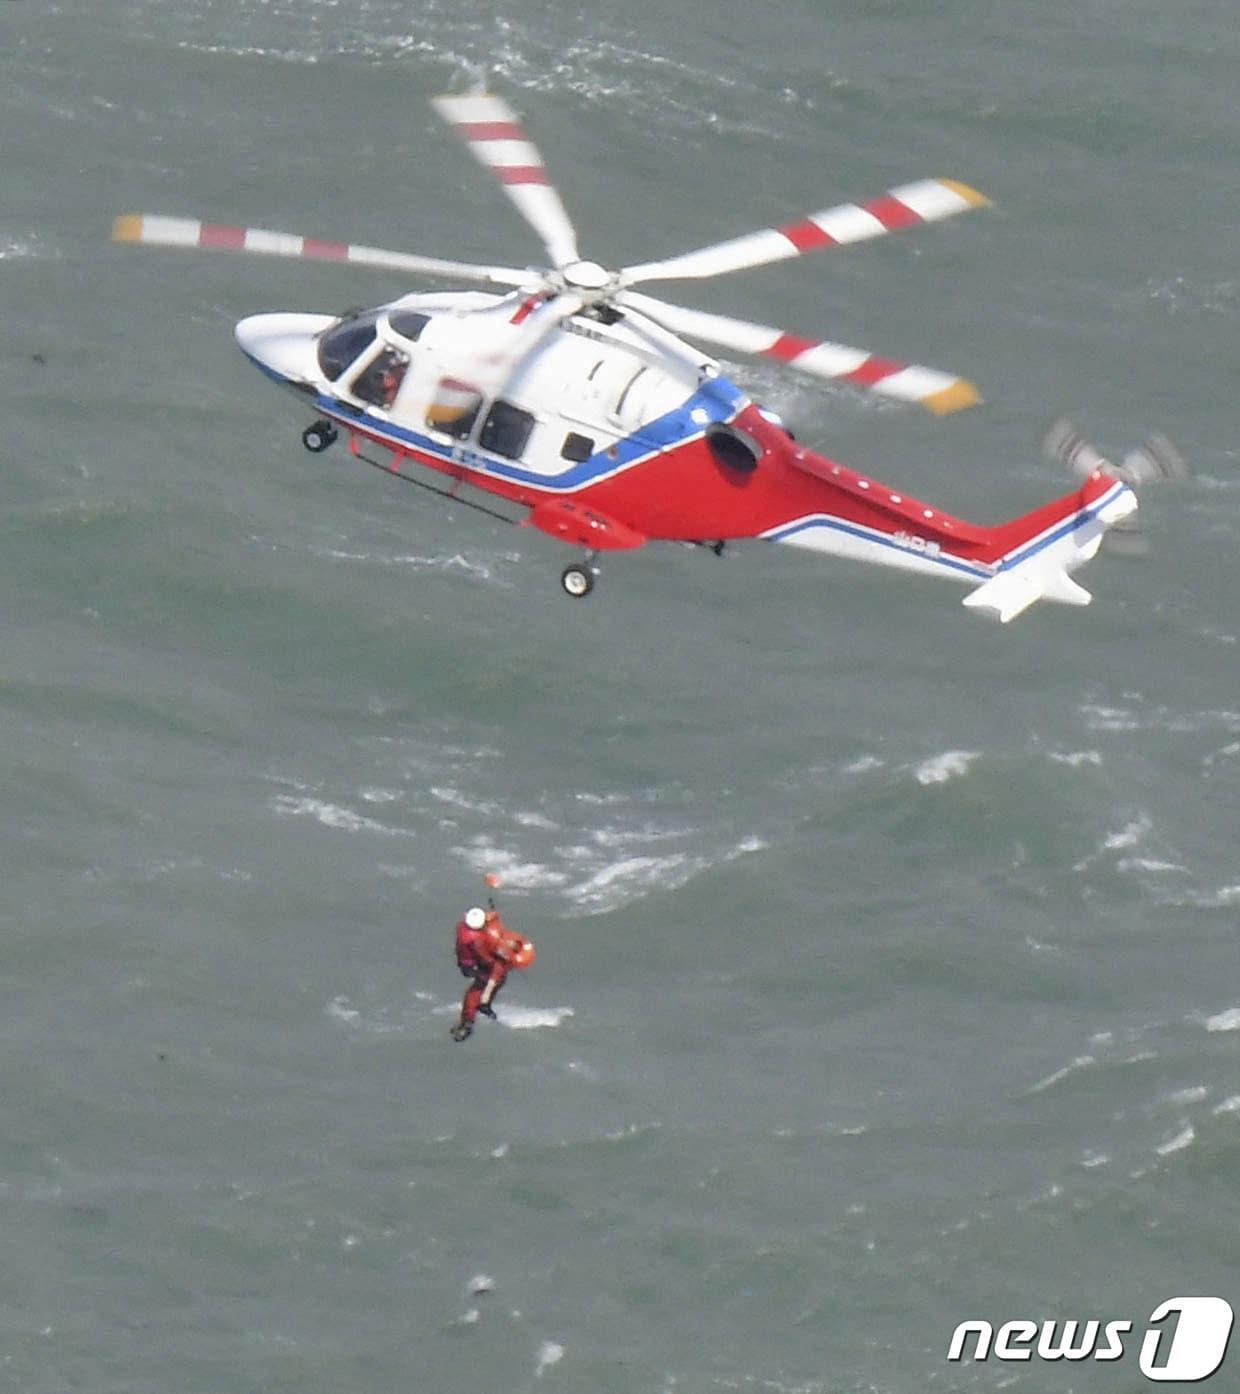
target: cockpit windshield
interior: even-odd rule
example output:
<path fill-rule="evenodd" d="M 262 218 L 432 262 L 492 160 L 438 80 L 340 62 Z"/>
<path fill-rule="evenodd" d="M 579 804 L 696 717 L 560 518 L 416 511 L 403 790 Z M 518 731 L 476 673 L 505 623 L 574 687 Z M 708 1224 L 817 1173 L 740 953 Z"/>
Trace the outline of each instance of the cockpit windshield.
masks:
<path fill-rule="evenodd" d="M 368 311 L 345 317 L 322 334 L 318 346 L 318 360 L 320 368 L 327 380 L 334 381 L 376 340 L 378 311 Z"/>

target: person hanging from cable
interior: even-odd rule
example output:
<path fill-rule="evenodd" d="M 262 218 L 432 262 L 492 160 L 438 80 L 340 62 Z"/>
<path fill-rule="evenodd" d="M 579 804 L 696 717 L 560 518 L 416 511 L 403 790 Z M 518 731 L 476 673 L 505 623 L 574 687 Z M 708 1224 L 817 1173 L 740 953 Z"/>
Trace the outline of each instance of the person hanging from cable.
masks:
<path fill-rule="evenodd" d="M 450 1031 L 454 1040 L 461 1043 L 472 1034 L 478 1013 L 497 1019 L 492 1003 L 512 969 L 526 969 L 535 961 L 534 943 L 504 926 L 492 896 L 485 911 L 481 906 L 471 907 L 457 924 L 455 938 L 457 964 L 463 975 L 472 980 L 462 999 L 460 1018 Z M 497 874 L 489 873 L 486 879 L 489 886 L 495 889 L 500 883 Z"/>

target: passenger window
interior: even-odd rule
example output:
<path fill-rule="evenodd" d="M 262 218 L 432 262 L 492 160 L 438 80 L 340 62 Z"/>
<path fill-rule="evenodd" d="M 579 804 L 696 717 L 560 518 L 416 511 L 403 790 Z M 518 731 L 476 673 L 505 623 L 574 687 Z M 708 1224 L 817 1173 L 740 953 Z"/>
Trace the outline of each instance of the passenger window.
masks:
<path fill-rule="evenodd" d="M 575 463 L 586 462 L 594 454 L 594 440 L 576 432 L 569 432 L 566 436 L 561 451 L 562 458 Z"/>
<path fill-rule="evenodd" d="M 459 380 L 445 378 L 440 381 L 426 414 L 427 424 L 437 430 L 459 439 L 463 439 L 469 436 L 482 404 L 482 395 L 476 388 Z"/>
<path fill-rule="evenodd" d="M 479 439 L 479 447 L 511 459 L 517 459 L 522 455 L 532 430 L 535 418 L 532 414 L 502 400 L 497 400 L 493 405 L 483 425 Z"/>
<path fill-rule="evenodd" d="M 388 347 L 383 349 L 354 382 L 352 389 L 353 395 L 382 408 L 389 408 L 394 402 L 409 365 L 409 357 L 398 350 Z"/>

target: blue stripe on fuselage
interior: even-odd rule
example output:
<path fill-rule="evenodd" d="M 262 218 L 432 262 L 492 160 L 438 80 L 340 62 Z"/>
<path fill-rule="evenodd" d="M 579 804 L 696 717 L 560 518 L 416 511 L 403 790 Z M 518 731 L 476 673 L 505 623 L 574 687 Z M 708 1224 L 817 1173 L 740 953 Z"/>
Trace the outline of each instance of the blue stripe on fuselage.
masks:
<path fill-rule="evenodd" d="M 362 410 L 358 412 L 322 391 L 313 398 L 317 409 L 345 426 L 356 425 L 371 433 L 418 449 L 455 466 L 552 491 L 572 492 L 626 469 L 641 459 L 700 435 L 708 424 L 731 420 L 748 399 L 741 389 L 723 376 L 707 379 L 682 405 L 584 461 L 567 464 L 559 474 L 545 475 L 483 451 L 471 442 L 459 442 L 455 449 L 441 440 Z M 266 376 L 283 386 L 294 387 L 290 380 L 249 354 L 245 354 Z"/>

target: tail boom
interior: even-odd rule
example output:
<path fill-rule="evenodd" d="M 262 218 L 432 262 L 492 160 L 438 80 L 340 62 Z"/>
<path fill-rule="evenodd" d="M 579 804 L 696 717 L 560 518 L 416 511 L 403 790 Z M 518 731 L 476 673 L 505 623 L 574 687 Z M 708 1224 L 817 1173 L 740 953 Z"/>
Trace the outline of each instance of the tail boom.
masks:
<path fill-rule="evenodd" d="M 794 466 L 835 486 L 837 506 L 796 517 L 763 533 L 768 539 L 895 568 L 954 579 L 974 587 L 963 602 L 967 608 L 1006 624 L 1039 599 L 1074 605 L 1089 604 L 1090 594 L 1071 578 L 1071 573 L 1095 555 L 1106 531 L 1136 512 L 1136 497 L 1125 483 L 1098 471 L 1076 490 L 1008 523 L 984 528 L 925 506 L 858 476 L 849 477 L 837 467 L 799 451 Z M 865 513 L 850 498 L 843 508 L 838 506 L 845 489 L 850 496 L 864 490 Z"/>

